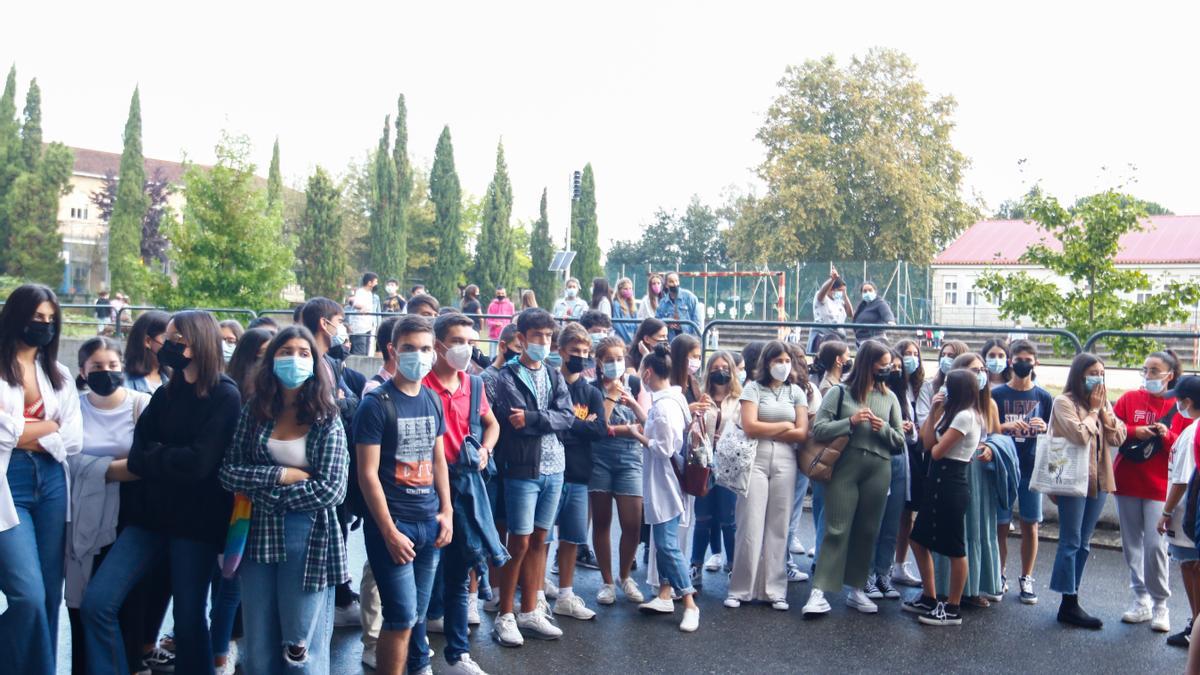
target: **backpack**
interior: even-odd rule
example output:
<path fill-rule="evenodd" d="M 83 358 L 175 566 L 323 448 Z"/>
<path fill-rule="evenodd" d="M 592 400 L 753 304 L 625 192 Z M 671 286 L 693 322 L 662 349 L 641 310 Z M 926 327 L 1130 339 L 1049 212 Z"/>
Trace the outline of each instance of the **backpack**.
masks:
<path fill-rule="evenodd" d="M 1183 522 L 1179 526 L 1189 537 L 1194 542 L 1200 542 L 1200 525 L 1197 521 L 1198 509 L 1198 502 L 1200 502 L 1200 471 L 1194 471 L 1192 476 L 1189 480 L 1185 500 L 1185 508 Z M 1186 450 L 1191 452 L 1191 447 Z"/>

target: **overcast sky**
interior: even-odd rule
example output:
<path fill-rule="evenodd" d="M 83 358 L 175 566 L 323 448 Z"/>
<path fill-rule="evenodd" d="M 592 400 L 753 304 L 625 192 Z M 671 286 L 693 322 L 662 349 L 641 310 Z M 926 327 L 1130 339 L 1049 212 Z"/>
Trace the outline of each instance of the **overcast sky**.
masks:
<path fill-rule="evenodd" d="M 684 2 L 356 2 L 25 2 L 6 5 L 0 25 L 0 65 L 16 64 L 22 88 L 34 76 L 42 87 L 45 138 L 70 145 L 119 152 L 131 88 L 141 85 L 146 156 L 208 162 L 222 127 L 251 136 L 263 175 L 273 138 L 280 137 L 285 180 L 299 185 L 318 163 L 337 173 L 377 144 L 385 114 L 393 113 L 398 92 L 408 96 L 410 151 L 418 164 L 429 164 L 442 124 L 450 124 L 463 190 L 482 195 L 493 170 L 496 142 L 503 138 L 515 196 L 515 218 L 533 220 L 542 188 L 549 187 L 552 227 L 560 234 L 567 223 L 570 172 L 590 161 L 596 173 L 601 240 L 632 238 L 658 207 L 681 208 L 693 193 L 717 203 L 726 187 L 751 185 L 762 151 L 754 136 L 786 65 L 834 53 L 841 62 L 874 46 L 895 47 L 912 56 L 929 91 L 957 98 L 955 145 L 973 161 L 962 190 L 992 207 L 1025 191 L 1034 180 L 1065 200 L 1136 178 L 1132 191 L 1180 213 L 1200 213 L 1200 97 L 1198 93 L 1200 2 L 1075 3 L 1071 2 L 942 3 Z"/>

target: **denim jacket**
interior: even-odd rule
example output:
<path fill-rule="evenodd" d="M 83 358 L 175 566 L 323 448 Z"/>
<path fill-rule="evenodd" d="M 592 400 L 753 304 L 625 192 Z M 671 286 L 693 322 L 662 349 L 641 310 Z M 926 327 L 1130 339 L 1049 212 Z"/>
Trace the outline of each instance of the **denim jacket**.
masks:
<path fill-rule="evenodd" d="M 496 567 L 502 567 L 511 557 L 501 542 L 495 525 L 483 476 L 479 470 L 480 453 L 478 445 L 472 437 L 467 437 L 461 449 L 458 461 L 450 470 L 450 478 L 454 517 L 454 537 L 451 545 L 462 547 L 463 557 L 472 567 L 481 567 L 486 560 Z"/>

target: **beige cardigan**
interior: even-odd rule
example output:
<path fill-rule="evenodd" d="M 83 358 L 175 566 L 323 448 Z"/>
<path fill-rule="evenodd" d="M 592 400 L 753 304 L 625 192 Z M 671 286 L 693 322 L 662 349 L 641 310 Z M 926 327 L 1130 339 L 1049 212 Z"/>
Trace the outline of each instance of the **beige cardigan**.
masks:
<path fill-rule="evenodd" d="M 1109 401 L 1104 404 L 1108 423 L 1102 421 L 1099 414 L 1091 414 L 1089 409 L 1076 403 L 1072 398 L 1064 394 L 1056 397 L 1053 404 L 1051 419 L 1052 432 L 1054 436 L 1065 438 L 1072 443 L 1089 446 L 1089 476 L 1088 497 L 1095 497 L 1099 491 L 1110 492 L 1115 491 L 1115 482 L 1112 465 L 1113 448 L 1119 448 L 1126 438 L 1126 425 L 1116 416 Z"/>

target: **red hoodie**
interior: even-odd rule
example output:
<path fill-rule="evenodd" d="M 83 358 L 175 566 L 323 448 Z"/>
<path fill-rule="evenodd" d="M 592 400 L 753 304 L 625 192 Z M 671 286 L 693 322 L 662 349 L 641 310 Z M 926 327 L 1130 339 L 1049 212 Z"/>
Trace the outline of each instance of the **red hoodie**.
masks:
<path fill-rule="evenodd" d="M 1113 466 L 1117 495 L 1165 502 L 1167 489 L 1170 449 L 1181 431 L 1189 426 L 1192 421 L 1176 413 L 1172 418 L 1169 431 L 1163 441 L 1163 449 L 1145 462 L 1131 462 L 1116 454 Z M 1141 389 L 1124 393 L 1114 406 L 1114 412 L 1126 425 L 1129 440 L 1138 428 L 1151 425 L 1162 419 L 1175 408 L 1175 399 L 1156 397 Z"/>

